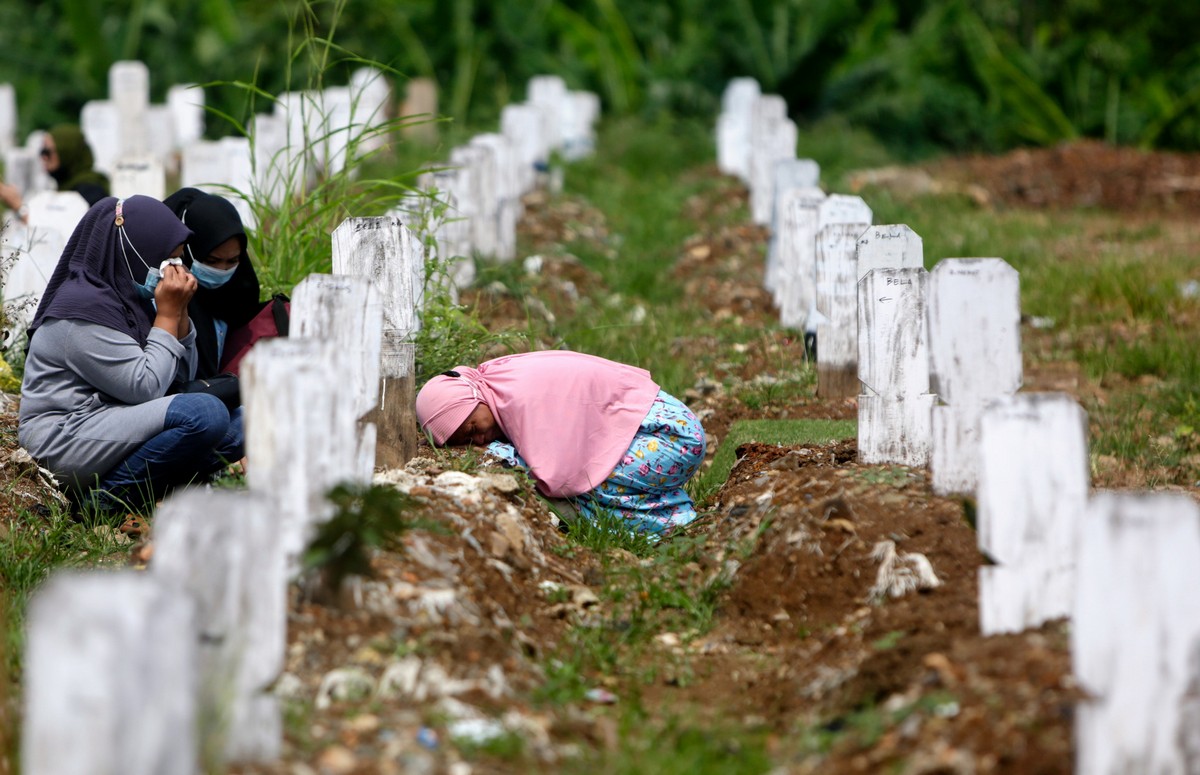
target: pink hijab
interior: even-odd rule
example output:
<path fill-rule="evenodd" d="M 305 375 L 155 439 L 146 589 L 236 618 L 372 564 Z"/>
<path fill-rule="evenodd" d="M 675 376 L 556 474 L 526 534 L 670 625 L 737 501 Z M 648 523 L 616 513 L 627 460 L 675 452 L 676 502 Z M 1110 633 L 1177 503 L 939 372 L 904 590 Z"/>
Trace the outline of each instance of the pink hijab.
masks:
<path fill-rule="evenodd" d="M 507 356 L 484 362 L 478 368 L 456 367 L 459 377 L 440 375 L 429 380 L 416 397 L 417 420 L 440 447 L 480 403 L 487 404 L 504 434 L 528 464 L 541 492 L 553 498 L 580 495 L 600 485 L 616 467 L 650 408 L 660 388 L 646 370 L 581 353 L 554 350 Z"/>

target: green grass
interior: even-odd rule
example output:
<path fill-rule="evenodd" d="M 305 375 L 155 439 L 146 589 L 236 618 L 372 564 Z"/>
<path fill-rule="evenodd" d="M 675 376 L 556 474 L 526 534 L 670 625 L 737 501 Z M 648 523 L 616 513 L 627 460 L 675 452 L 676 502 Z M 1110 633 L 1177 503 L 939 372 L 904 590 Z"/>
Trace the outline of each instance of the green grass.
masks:
<path fill-rule="evenodd" d="M 745 420 L 734 423 L 725 437 L 721 442 L 709 468 L 696 476 L 691 483 L 692 494 L 701 499 L 706 498 L 716 491 L 724 483 L 736 461 L 736 450 L 742 444 L 753 442 L 789 446 L 809 444 L 816 445 L 836 440 L 855 437 L 857 432 L 856 422 L 849 420 L 815 419 L 800 419 L 796 420 Z"/>

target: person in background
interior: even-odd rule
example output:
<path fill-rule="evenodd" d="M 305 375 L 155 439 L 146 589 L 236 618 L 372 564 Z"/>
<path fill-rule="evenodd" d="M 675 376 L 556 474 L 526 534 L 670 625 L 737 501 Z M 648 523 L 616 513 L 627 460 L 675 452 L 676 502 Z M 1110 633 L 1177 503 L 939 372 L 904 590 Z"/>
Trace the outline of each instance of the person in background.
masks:
<path fill-rule="evenodd" d="M 193 234 L 185 244 L 183 259 L 197 280 L 198 288 L 189 305 L 188 311 L 195 327 L 198 353 L 197 379 L 210 379 L 220 373 L 228 334 L 246 325 L 262 308 L 259 280 L 247 253 L 247 234 L 236 209 L 226 198 L 191 188 L 183 188 L 164 199 L 166 205 Z"/>
<path fill-rule="evenodd" d="M 32 324 L 21 395 L 18 436 L 21 445 L 65 486 L 75 503 L 107 513 L 127 510 L 145 514 L 172 487 L 212 474 L 242 457 L 242 411 L 229 412 L 219 398 L 204 394 L 166 395 L 173 383 L 193 378 L 196 360 L 195 331 L 188 314 L 188 304 L 196 290 L 196 280 L 178 260 L 191 233 L 163 203 L 144 195 L 121 200 L 107 196 L 92 206 L 75 229 L 51 277 Z"/>
<path fill-rule="evenodd" d="M 91 207 L 109 193 L 109 182 L 107 177 L 93 169 L 94 155 L 81 130 L 77 125 L 61 124 L 44 133 L 40 156 L 44 169 L 56 182 L 59 191 L 77 191 Z M 20 191 L 10 184 L 0 182 L 0 200 L 18 215 L 23 221 L 27 219 L 28 211 Z"/>
<path fill-rule="evenodd" d="M 415 409 L 420 426 L 436 446 L 473 444 L 531 473 L 540 492 L 547 497 L 568 499 L 586 519 L 607 512 L 622 517 L 632 530 L 663 535 L 696 519 L 693 501 L 683 488 L 705 458 L 705 433 L 697 417 L 680 401 L 659 388 L 646 370 L 571 351 L 544 351 L 507 356 L 487 361 L 476 368 L 461 366 L 430 379 L 418 392 Z"/>

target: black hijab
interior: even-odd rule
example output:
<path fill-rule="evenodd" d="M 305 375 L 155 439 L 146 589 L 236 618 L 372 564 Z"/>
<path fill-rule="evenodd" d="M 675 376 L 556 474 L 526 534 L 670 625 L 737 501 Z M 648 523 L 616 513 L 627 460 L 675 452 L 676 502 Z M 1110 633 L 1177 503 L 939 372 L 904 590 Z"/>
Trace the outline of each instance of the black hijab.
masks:
<path fill-rule="evenodd" d="M 190 268 L 192 260 L 209 256 L 215 248 L 231 238 L 237 238 L 242 249 L 237 268 L 227 283 L 215 289 L 199 287 L 189 306 L 189 315 L 195 324 L 199 357 L 197 377 L 208 378 L 218 373 L 217 344 L 214 320 L 223 320 L 232 331 L 246 325 L 261 309 L 259 281 L 247 254 L 247 238 L 244 227 L 235 207 L 225 198 L 192 188 L 184 188 L 165 198 L 164 203 L 193 233 L 184 252 L 184 261 Z"/>
<path fill-rule="evenodd" d="M 144 282 L 150 267 L 158 267 L 174 249 L 190 237 L 191 233 L 162 202 L 147 196 L 135 195 L 123 200 L 106 196 L 90 208 L 76 227 L 50 278 L 29 331 L 29 338 L 47 319 L 76 319 L 95 323 L 126 333 L 144 347 L 155 316 L 154 304 L 139 297 L 136 287 Z M 118 226 L 116 211 L 120 200 L 123 223 Z"/>

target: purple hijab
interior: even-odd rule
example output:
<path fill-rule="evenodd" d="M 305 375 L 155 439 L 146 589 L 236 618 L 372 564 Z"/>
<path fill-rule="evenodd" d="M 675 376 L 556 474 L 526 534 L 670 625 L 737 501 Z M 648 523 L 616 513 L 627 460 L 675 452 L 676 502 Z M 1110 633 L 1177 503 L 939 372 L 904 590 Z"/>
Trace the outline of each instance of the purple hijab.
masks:
<path fill-rule="evenodd" d="M 135 286 L 145 281 L 149 267 L 157 267 L 177 247 L 191 237 L 191 231 L 180 222 L 167 206 L 152 197 L 137 195 L 122 200 L 123 228 L 116 225 L 116 197 L 105 197 L 91 207 L 74 230 L 50 279 L 29 331 L 30 338 L 47 319 L 75 319 L 99 324 L 126 333 L 144 347 L 155 316 L 154 304 L 140 298 Z M 124 252 L 121 243 L 121 228 L 125 234 Z"/>

